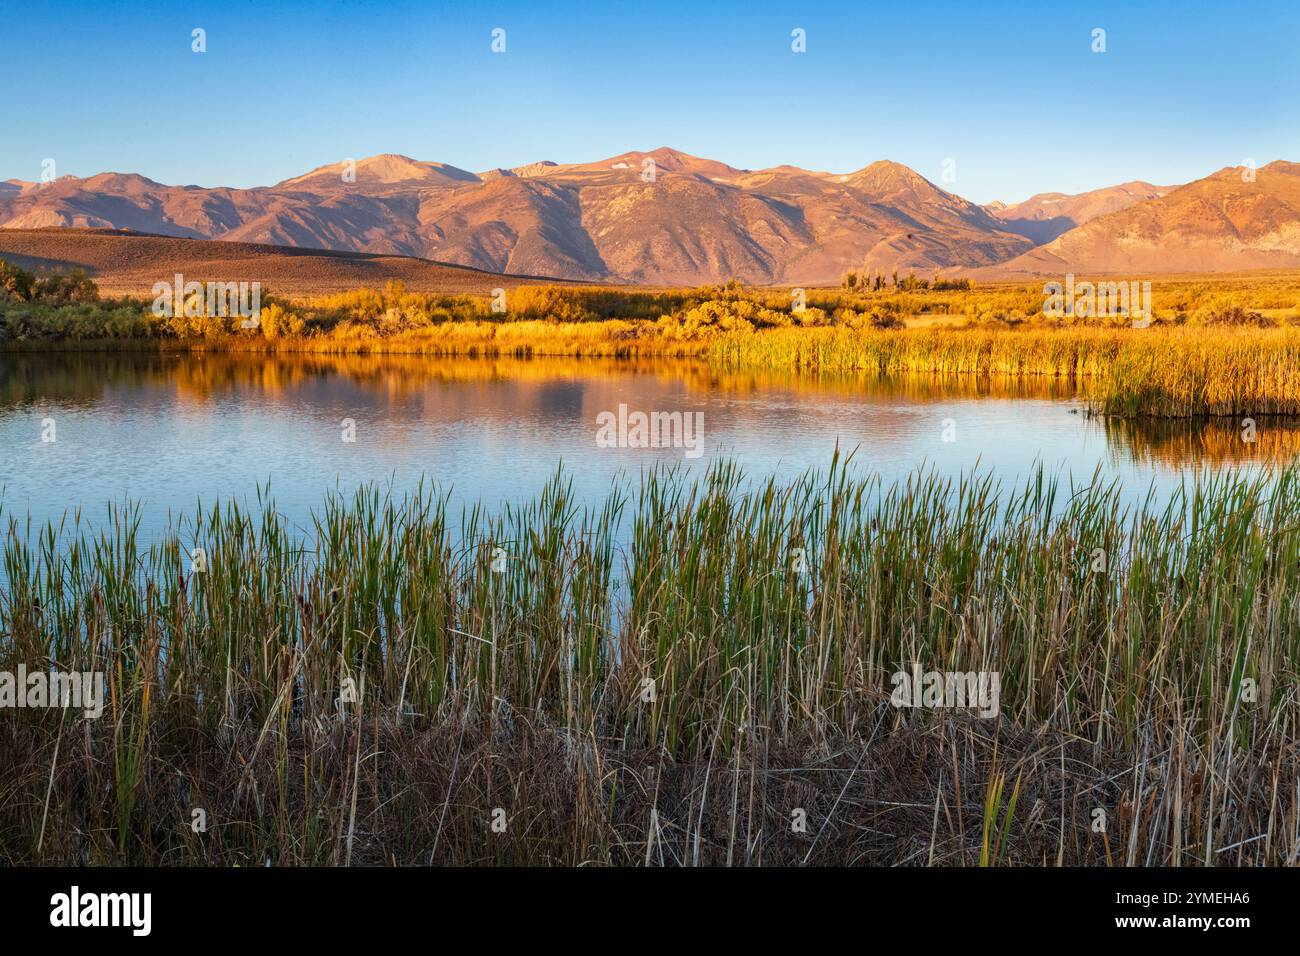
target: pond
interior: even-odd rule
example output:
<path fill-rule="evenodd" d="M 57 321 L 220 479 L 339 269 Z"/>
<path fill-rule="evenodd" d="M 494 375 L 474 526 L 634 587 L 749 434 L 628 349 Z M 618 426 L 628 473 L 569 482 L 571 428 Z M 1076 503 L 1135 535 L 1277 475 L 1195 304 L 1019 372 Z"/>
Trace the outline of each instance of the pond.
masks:
<path fill-rule="evenodd" d="M 267 484 L 278 509 L 301 524 L 329 491 L 376 482 L 403 492 L 424 478 L 447 490 L 454 508 L 480 500 L 490 508 L 531 498 L 562 465 L 582 501 L 601 499 L 614 481 L 634 481 L 642 468 L 661 462 L 696 471 L 726 456 L 737 460 L 751 479 L 827 467 L 836 448 L 854 453 L 854 467 L 880 473 L 887 481 L 925 466 L 951 476 L 981 466 L 1010 483 L 1029 474 L 1037 464 L 1084 482 L 1096 472 L 1121 480 L 1128 500 L 1167 495 L 1183 477 L 1203 468 L 1247 467 L 1296 455 L 1300 431 L 1296 422 L 1261 421 L 1249 442 L 1239 422 L 1136 423 L 1089 418 L 1068 383 L 1044 380 L 1005 382 L 924 378 L 889 380 L 867 375 L 827 377 L 720 371 L 699 362 L 233 354 L 228 353 L 63 352 L 0 355 L 0 516 L 44 522 L 81 509 L 83 522 L 97 523 L 109 502 L 138 501 L 146 540 L 166 528 L 172 516 L 218 498 L 252 499 Z M 639 447 L 639 412 L 666 447 Z"/>

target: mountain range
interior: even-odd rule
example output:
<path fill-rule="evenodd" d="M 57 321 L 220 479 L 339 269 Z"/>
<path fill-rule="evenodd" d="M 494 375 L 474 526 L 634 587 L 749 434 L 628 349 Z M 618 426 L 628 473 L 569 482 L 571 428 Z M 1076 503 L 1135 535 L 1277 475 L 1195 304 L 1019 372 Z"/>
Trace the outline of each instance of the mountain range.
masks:
<path fill-rule="evenodd" d="M 883 160 L 842 175 L 787 166 L 748 171 L 665 147 L 582 164 L 537 163 L 476 173 L 392 154 L 324 166 L 271 186 L 246 189 L 164 185 L 134 173 L 110 173 L 38 183 L 10 180 L 0 184 L 0 228 L 18 229 L 80 228 L 123 229 L 159 235 L 421 258 L 495 272 L 597 282 L 690 285 L 736 277 L 753 284 L 834 285 L 846 269 L 955 274 L 1202 271 L 1300 266 L 1300 164 L 1277 161 L 1254 171 L 1229 167 L 1181 187 L 1132 182 L 1076 195 L 1045 193 L 1016 204 L 978 205 L 941 188 L 904 165 Z"/>

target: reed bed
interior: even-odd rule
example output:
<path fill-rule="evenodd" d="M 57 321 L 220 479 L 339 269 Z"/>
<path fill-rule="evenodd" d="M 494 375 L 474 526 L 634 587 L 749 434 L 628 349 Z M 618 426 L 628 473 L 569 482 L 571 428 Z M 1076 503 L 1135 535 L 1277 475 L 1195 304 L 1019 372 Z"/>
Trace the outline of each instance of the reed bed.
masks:
<path fill-rule="evenodd" d="M 716 340 L 708 353 L 710 360 L 723 367 L 793 368 L 835 372 L 869 370 L 885 374 L 922 373 L 984 377 L 1048 377 L 1074 380 L 1094 413 L 1115 417 L 1174 417 L 1300 414 L 1300 329 L 1292 327 L 1265 329 L 1162 326 L 1147 328 L 920 329 L 900 331 L 824 329 L 781 330 Z"/>
<path fill-rule="evenodd" d="M 1115 483 L 1071 483 L 1042 472 L 1007 488 L 982 471 L 947 480 L 925 470 L 891 484 L 839 460 L 792 483 L 752 482 L 725 461 L 698 475 L 656 469 L 584 507 L 560 473 L 535 501 L 490 515 L 475 507 L 454 516 L 436 487 L 397 497 L 376 487 L 326 499 L 309 528 L 293 528 L 268 501 L 198 505 L 166 541 L 142 542 L 137 508 L 113 506 L 92 529 L 75 515 L 57 529 L 7 517 L 0 609 L 0 670 L 103 671 L 108 686 L 104 717 L 94 721 L 63 709 L 0 710 L 0 860 L 9 864 L 997 864 L 1201 865 L 1297 863 L 1300 845 L 1297 678 L 1300 646 L 1300 470 L 1197 477 L 1162 504 L 1128 506 Z M 892 674 L 920 669 L 999 674 L 999 712 L 893 707 Z"/>

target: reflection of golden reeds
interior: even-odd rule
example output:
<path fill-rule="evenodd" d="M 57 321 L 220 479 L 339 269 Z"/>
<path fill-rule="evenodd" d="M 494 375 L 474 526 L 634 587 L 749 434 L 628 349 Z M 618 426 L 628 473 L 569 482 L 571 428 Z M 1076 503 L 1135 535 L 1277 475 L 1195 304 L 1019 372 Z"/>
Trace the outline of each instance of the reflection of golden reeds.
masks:
<path fill-rule="evenodd" d="M 151 354 L 49 353 L 6 357 L 7 374 L 0 386 L 0 402 L 12 404 L 36 394 L 94 399 L 105 385 L 166 387 L 189 400 L 203 402 L 241 387 L 272 396 L 292 391 L 311 380 L 338 377 L 363 387 L 394 396 L 417 394 L 432 384 L 465 384 L 495 381 L 541 383 L 559 380 L 620 381 L 631 375 L 652 376 L 663 383 L 681 383 L 691 391 L 743 395 L 777 388 L 796 395 L 895 399 L 922 402 L 977 398 L 1029 398 L 1070 399 L 1076 394 L 1072 381 L 1058 377 L 967 376 L 907 373 L 884 376 L 866 371 L 823 372 L 763 367 L 735 368 L 713 364 L 701 359 L 673 357 L 630 358 L 546 356 L 476 358 L 395 354 L 208 352 Z"/>
<path fill-rule="evenodd" d="M 1290 419 L 1273 417 L 1253 420 L 1253 427 L 1231 420 L 1211 419 L 1192 421 L 1164 419 L 1108 418 L 1103 421 L 1108 443 L 1139 463 L 1181 467 L 1189 464 L 1240 465 L 1251 463 L 1284 463 L 1300 456 L 1300 423 Z"/>
<path fill-rule="evenodd" d="M 777 367 L 733 368 L 697 359 L 633 359 L 551 357 L 475 359 L 402 355 L 203 352 L 164 354 L 63 353 L 6 357 L 6 374 L 0 378 L 0 408 L 44 398 L 92 404 L 106 389 L 150 388 L 171 391 L 179 401 L 202 405 L 241 391 L 269 398 L 286 396 L 316 381 L 342 380 L 375 397 L 393 401 L 417 397 L 433 386 L 466 385 L 494 382 L 541 385 L 562 381 L 627 389 L 644 377 L 700 395 L 751 396 L 776 391 L 814 404 L 821 399 L 899 401 L 922 403 L 984 398 L 1069 400 L 1078 397 L 1075 380 L 1062 376 L 995 376 L 910 373 L 799 371 Z M 1300 422 L 1276 415 L 1255 419 L 1254 442 L 1245 441 L 1241 419 L 1105 418 L 1105 440 L 1125 457 L 1146 463 L 1176 466 L 1200 462 L 1215 464 L 1285 461 L 1300 453 Z"/>

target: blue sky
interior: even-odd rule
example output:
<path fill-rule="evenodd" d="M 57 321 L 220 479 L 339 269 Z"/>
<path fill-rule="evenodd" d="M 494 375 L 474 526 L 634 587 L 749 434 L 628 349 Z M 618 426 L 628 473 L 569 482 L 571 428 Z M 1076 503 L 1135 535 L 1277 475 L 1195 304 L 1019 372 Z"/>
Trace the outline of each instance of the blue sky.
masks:
<path fill-rule="evenodd" d="M 710 3 L 580 4 L 552 3 L 255 3 L 228 0 L 220 3 L 10 3 L 0 33 L 0 83 L 11 96 L 0 142 L 0 178 L 39 179 L 43 159 L 55 158 L 59 175 L 131 170 L 170 184 L 262 186 L 344 158 L 394 152 L 477 170 L 547 159 L 570 163 L 666 145 L 749 169 L 785 163 L 843 173 L 890 158 L 975 201 L 1018 200 L 1047 189 L 1075 192 L 1138 178 L 1161 184 L 1189 181 L 1229 164 L 1300 158 L 1300 73 L 1293 48 L 1300 31 L 1300 5 L 1291 0 L 1228 5 L 1205 3 Z M 506 53 L 491 53 L 491 30 L 506 29 Z M 207 53 L 190 51 L 194 27 L 206 29 Z M 807 53 L 791 52 L 791 30 L 806 30 Z M 1092 53 L 1092 30 L 1106 29 L 1106 53 Z M 955 159 L 956 182 L 942 181 L 943 161 Z"/>

